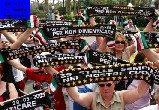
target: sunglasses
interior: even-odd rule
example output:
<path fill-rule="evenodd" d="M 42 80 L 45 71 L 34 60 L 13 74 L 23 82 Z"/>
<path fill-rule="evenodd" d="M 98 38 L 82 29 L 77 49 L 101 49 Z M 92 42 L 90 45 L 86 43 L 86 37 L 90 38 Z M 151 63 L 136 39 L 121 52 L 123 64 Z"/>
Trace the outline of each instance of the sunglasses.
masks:
<path fill-rule="evenodd" d="M 131 23 L 133 22 L 128 22 Z"/>
<path fill-rule="evenodd" d="M 106 87 L 104 86 L 108 87 L 111 87 L 112 83 L 109 83 L 105 84 L 99 84 L 100 87 Z"/>
<path fill-rule="evenodd" d="M 115 41 L 116 44 L 121 44 L 119 43 L 124 44 L 125 44 L 125 41 Z"/>

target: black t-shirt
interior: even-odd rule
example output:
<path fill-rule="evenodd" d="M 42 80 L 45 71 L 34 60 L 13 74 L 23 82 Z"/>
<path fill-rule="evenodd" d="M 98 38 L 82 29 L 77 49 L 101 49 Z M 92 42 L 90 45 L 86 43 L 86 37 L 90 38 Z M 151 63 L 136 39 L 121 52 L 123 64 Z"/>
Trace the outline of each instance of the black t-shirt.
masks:
<path fill-rule="evenodd" d="M 12 65 L 11 65 L 7 62 L 3 62 L 5 63 L 2 63 L 4 68 L 3 72 L 4 72 L 2 80 L 6 82 L 13 83 L 15 83 L 14 76 L 12 70 Z"/>

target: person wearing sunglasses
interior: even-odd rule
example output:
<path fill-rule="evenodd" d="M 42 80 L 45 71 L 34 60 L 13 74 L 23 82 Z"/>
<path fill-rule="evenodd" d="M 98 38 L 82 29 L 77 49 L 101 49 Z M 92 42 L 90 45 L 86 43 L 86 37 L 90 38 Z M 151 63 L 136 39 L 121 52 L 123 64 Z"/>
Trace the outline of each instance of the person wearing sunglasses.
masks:
<path fill-rule="evenodd" d="M 99 46 L 99 51 L 102 52 L 109 52 L 113 55 L 119 59 L 121 59 L 129 61 L 130 56 L 134 53 L 134 45 L 132 45 L 128 46 L 127 40 L 123 34 L 119 32 L 116 32 L 114 40 L 115 45 L 114 46 L 114 47 L 109 48 L 107 45 L 108 38 L 106 37 L 104 37 L 102 42 Z"/>
<path fill-rule="evenodd" d="M 99 51 L 102 52 L 108 52 L 119 59 L 120 59 L 124 60 L 129 61 L 130 57 L 134 52 L 135 51 L 134 49 L 134 45 L 126 46 L 128 45 L 127 40 L 123 34 L 119 32 L 116 32 L 114 40 L 115 44 L 115 46 L 111 48 L 110 49 L 107 45 L 107 42 L 109 38 L 105 37 L 104 37 L 102 42 L 99 47 Z M 124 90 L 126 89 L 125 82 L 124 80 L 121 80 L 117 82 L 116 86 L 116 90 Z"/>
<path fill-rule="evenodd" d="M 67 91 L 70 97 L 75 101 L 82 106 L 88 108 L 86 109 L 97 110 L 124 110 L 124 108 L 126 104 L 130 104 L 134 102 L 143 96 L 147 90 L 149 86 L 145 81 L 141 80 L 137 88 L 132 90 L 129 90 L 115 91 L 115 86 L 116 82 L 115 81 L 99 82 L 98 85 L 99 91 L 97 92 L 91 92 L 83 93 L 79 93 L 76 87 L 72 87 L 66 88 Z"/>
<path fill-rule="evenodd" d="M 146 93 L 145 92 L 144 96 L 137 100 L 133 103 L 132 104 L 128 104 L 125 106 L 125 110 L 138 110 L 142 108 L 150 105 L 150 97 L 149 88 Z M 133 59 L 131 63 L 142 63 L 147 61 L 147 59 L 143 53 L 141 52 L 136 52 L 135 55 L 136 53 L 134 60 Z M 139 83 L 140 83 L 140 80 L 130 79 L 129 78 L 126 84 L 127 88 L 127 90 L 131 90 L 137 88 Z"/>
<path fill-rule="evenodd" d="M 139 31 L 139 30 L 135 24 L 134 26 L 132 19 L 129 19 L 128 21 L 128 25 L 124 27 L 124 30 L 131 31 Z"/>

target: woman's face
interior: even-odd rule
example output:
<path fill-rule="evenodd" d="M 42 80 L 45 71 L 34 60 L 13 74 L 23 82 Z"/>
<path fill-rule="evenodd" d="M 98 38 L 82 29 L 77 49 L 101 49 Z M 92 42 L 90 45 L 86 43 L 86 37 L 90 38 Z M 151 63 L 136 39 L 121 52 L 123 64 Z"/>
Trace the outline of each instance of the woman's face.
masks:
<path fill-rule="evenodd" d="M 115 43 L 115 51 L 119 51 L 119 52 L 124 50 L 125 46 L 125 42 L 123 38 L 119 36 L 119 37 L 116 38 Z"/>
<path fill-rule="evenodd" d="M 104 98 L 112 96 L 114 91 L 115 83 L 114 85 L 113 81 L 108 81 L 106 82 L 99 82 L 98 84 L 99 90 L 103 98 L 104 96 Z"/>

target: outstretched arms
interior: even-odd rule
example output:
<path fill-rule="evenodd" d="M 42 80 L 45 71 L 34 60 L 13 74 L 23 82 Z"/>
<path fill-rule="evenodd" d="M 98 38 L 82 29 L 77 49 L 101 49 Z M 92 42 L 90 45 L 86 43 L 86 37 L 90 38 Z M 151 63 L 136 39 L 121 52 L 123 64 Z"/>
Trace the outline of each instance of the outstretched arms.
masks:
<path fill-rule="evenodd" d="M 82 106 L 87 108 L 90 109 L 93 102 L 93 98 L 95 94 L 93 92 L 81 93 L 78 92 L 77 87 L 70 87 L 65 89 L 67 90 L 67 91 L 70 97 L 76 102 Z"/>
<path fill-rule="evenodd" d="M 134 102 L 139 99 L 145 94 L 149 87 L 149 84 L 147 83 L 143 80 L 141 80 L 140 83 L 136 89 L 130 90 L 121 91 L 121 93 L 123 96 L 124 104 L 127 105 L 125 104 L 130 104 Z"/>

